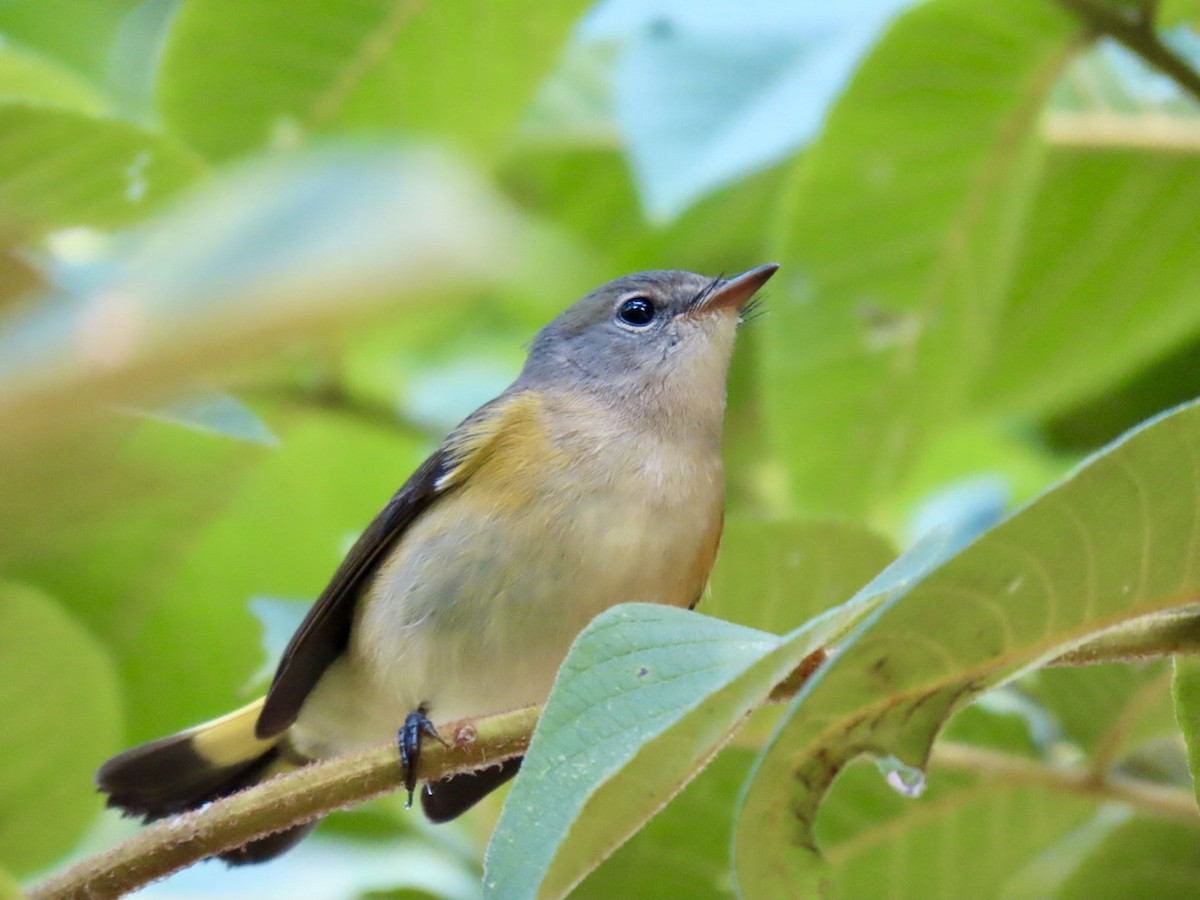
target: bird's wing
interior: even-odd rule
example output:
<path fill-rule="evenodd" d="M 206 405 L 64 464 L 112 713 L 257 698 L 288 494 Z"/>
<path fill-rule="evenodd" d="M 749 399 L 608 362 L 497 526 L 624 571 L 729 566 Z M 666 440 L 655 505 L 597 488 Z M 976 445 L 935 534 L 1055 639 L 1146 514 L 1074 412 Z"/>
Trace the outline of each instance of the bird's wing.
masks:
<path fill-rule="evenodd" d="M 411 476 L 358 538 L 286 647 L 256 725 L 256 735 L 264 740 L 281 732 L 294 722 L 302 705 L 330 663 L 344 651 L 348 643 L 356 605 L 386 555 L 416 519 L 440 497 L 463 483 L 489 456 L 513 415 L 527 416 L 533 396 L 522 392 L 502 395 L 467 418 Z"/>

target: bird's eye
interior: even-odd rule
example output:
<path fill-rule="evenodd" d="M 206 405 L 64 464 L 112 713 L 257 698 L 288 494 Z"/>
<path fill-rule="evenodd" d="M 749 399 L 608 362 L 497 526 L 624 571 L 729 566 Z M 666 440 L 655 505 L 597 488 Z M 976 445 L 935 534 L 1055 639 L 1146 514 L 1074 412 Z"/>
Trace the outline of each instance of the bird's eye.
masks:
<path fill-rule="evenodd" d="M 656 311 L 654 305 L 647 297 L 637 296 L 625 300 L 617 310 L 617 316 L 622 323 L 638 328 L 643 328 L 649 325 L 655 317 Z"/>

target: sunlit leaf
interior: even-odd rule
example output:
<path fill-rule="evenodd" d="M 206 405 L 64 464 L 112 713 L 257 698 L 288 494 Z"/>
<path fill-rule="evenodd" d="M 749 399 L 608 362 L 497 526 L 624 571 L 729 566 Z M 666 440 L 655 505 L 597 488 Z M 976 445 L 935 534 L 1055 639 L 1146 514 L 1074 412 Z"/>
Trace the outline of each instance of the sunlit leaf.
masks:
<path fill-rule="evenodd" d="M 103 97 L 91 86 L 67 69 L 37 55 L 10 45 L 0 45 L 0 103 L 23 102 L 55 106 L 75 110 L 82 113 L 96 114 L 104 111 L 107 104 Z"/>
<path fill-rule="evenodd" d="M 584 6 L 577 2 L 545 4 L 516 0 L 424 4 L 391 0 L 356 0 L 334 4 L 313 0 L 281 4 L 272 0 L 244 0 L 232 6 L 222 0 L 186 0 L 176 17 L 165 48 L 159 80 L 159 106 L 171 128 L 209 155 L 222 158 L 270 143 L 294 144 L 310 133 L 337 128 L 362 131 L 401 130 L 450 139 L 471 152 L 484 154 L 510 131 L 554 61 L 567 30 Z"/>
<path fill-rule="evenodd" d="M 744 796 L 736 838 L 737 874 L 741 890 L 754 897 L 794 897 L 798 885 L 812 885 L 824 869 L 812 829 L 818 805 L 839 768 L 862 752 L 895 759 L 917 771 L 926 765 L 932 740 L 949 712 L 983 691 L 1079 644 L 1086 636 L 1153 613 L 1195 603 L 1200 597 L 1200 404 L 1190 405 L 1147 425 L 1092 460 L 1068 480 L 977 541 L 903 597 L 862 624 L 829 665 L 808 681 L 765 751 Z"/>
<path fill-rule="evenodd" d="M 801 508 L 829 511 L 869 510 L 894 488 L 933 429 L 962 407 L 973 370 L 985 361 L 1008 279 L 1010 261 L 1037 172 L 1037 114 L 1078 30 L 1075 22 L 1056 5 L 1033 0 L 994 5 L 966 0 L 933 0 L 901 15 L 863 64 L 828 117 L 821 136 L 796 165 L 794 180 L 785 191 L 778 245 L 782 298 L 772 304 L 771 326 L 763 329 L 763 395 L 770 432 Z"/>
<path fill-rule="evenodd" d="M 0 104 L 0 222 L 34 232 L 83 225 L 106 228 L 138 222 L 202 174 L 202 162 L 172 138 L 120 121 L 94 117 L 73 110 L 14 101 Z"/>

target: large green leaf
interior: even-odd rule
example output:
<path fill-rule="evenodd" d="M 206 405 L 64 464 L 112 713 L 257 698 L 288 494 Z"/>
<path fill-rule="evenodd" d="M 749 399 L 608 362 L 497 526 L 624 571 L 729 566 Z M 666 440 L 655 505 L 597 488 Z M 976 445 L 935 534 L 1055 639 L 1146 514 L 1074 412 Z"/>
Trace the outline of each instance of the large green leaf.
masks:
<path fill-rule="evenodd" d="M 0 221 L 8 226 L 36 232 L 82 225 L 109 228 L 137 222 L 198 177 L 204 169 L 199 159 L 172 139 L 117 120 L 93 117 L 71 109 L 9 101 L 0 104 Z"/>
<path fill-rule="evenodd" d="M 425 3 L 396 0 L 356 0 L 334 4 L 318 0 L 301 0 L 284 4 L 269 0 L 242 0 L 234 6 L 220 0 L 187 0 L 179 11 L 169 35 L 159 75 L 159 108 L 171 128 L 210 156 L 226 157 L 272 142 L 293 143 L 311 132 L 334 128 L 356 130 L 402 129 L 450 139 L 468 150 L 485 155 L 511 130 L 556 56 L 569 27 L 584 6 L 577 2 L 548 4 L 519 0 Z"/>
<path fill-rule="evenodd" d="M 7 870 L 26 872 L 43 867 L 71 847 L 101 806 L 90 782 L 94 767 L 115 749 L 120 726 L 120 708 L 116 679 L 111 661 L 92 636 L 49 598 L 34 590 L 9 584 L 0 586 L 0 656 L 4 661 L 4 676 L 0 683 L 0 752 L 5 764 L 0 769 L 0 859 Z"/>
<path fill-rule="evenodd" d="M 1026 232 L 1003 313 L 996 325 L 995 350 L 976 392 L 981 403 L 1007 411 L 1049 412 L 1096 393 L 1160 354 L 1200 334 L 1200 221 L 1190 194 L 1200 175 L 1200 154 L 1129 149 L 1057 149 L 1051 153 Z"/>
<path fill-rule="evenodd" d="M 896 556 L 886 540 L 858 526 L 834 521 L 761 521 L 733 519 L 727 522 L 718 561 L 711 576 L 709 591 L 699 608 L 705 614 L 777 634 L 786 633 L 849 597 Z"/>
<path fill-rule="evenodd" d="M 575 642 L 559 673 L 524 763 L 490 843 L 485 868 L 485 891 L 492 896 L 562 897 L 691 780 L 773 688 L 816 651 L 825 648 L 874 607 L 907 586 L 936 562 L 941 544 L 928 542 L 894 563 L 850 601 L 781 638 L 671 607 L 636 604 L 622 605 L 597 617 Z"/>
<path fill-rule="evenodd" d="M 522 224 L 470 173 L 428 152 L 358 149 L 264 161 L 221 178 L 145 230 L 79 280 L 78 296 L 48 298 L 19 318 L 0 324 L 0 410 L 8 424 L 37 426 L 103 401 L 131 402 L 155 395 L 195 372 L 227 372 L 231 363 L 260 361 L 269 350 L 352 323 L 392 302 L 414 307 L 456 295 L 514 272 L 526 257 Z"/>
<path fill-rule="evenodd" d="M 839 769 L 862 752 L 892 758 L 915 770 L 925 767 L 933 738 L 948 714 L 975 696 L 1038 663 L 1072 649 L 1089 636 L 1157 612 L 1185 606 L 1200 599 L 1200 405 L 1180 408 L 1132 433 L 1002 525 L 989 532 L 901 598 L 864 622 L 830 663 L 805 685 L 763 755 L 744 795 L 736 838 L 737 875 L 741 889 L 751 897 L 792 897 L 813 887 L 824 869 L 812 828 L 818 805 Z"/>
<path fill-rule="evenodd" d="M 961 408 L 972 373 L 986 358 L 1019 230 L 1038 168 L 1037 115 L 1079 29 L 1056 5 L 1035 0 L 996 4 L 967 0 L 932 0 L 901 16 L 863 64 L 827 120 L 822 136 L 796 165 L 794 181 L 784 195 L 778 242 L 784 300 L 775 303 L 763 343 L 763 396 L 776 449 L 802 507 L 823 510 L 867 510 L 888 495 L 932 430 Z"/>

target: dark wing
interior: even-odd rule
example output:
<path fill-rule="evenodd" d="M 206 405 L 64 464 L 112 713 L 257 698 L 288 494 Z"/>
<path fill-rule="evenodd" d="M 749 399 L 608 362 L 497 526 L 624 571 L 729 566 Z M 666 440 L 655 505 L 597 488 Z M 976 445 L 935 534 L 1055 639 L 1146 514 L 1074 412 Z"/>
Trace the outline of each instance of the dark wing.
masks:
<path fill-rule="evenodd" d="M 515 405 L 502 396 L 474 413 L 421 465 L 380 512 L 354 544 L 286 647 L 256 724 L 256 735 L 263 740 L 283 731 L 294 722 L 303 703 L 325 670 L 347 648 L 356 605 L 382 560 L 416 518 L 440 496 L 459 483 L 479 464 L 492 439 L 502 426 L 506 409 Z"/>

